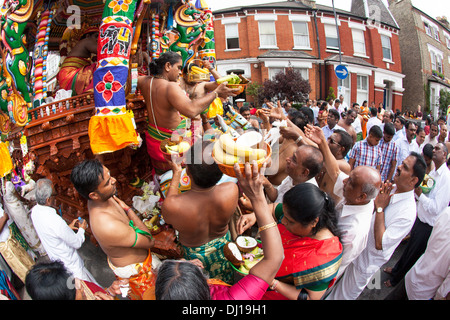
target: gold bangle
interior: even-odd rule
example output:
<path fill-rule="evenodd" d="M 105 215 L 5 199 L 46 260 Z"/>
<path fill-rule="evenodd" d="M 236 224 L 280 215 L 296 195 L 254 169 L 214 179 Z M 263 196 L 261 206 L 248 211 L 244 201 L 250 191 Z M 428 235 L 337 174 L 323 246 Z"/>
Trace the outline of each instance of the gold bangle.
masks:
<path fill-rule="evenodd" d="M 270 228 L 273 227 L 277 226 L 277 223 L 276 222 L 272 222 L 272 223 L 267 224 L 263 226 L 259 227 L 258 231 L 260 232 Z"/>

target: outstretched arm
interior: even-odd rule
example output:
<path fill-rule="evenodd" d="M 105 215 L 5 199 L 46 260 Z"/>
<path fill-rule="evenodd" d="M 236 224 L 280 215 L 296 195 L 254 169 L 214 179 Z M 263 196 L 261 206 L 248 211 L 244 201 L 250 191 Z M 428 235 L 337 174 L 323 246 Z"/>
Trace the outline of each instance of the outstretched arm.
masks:
<path fill-rule="evenodd" d="M 260 172 L 258 172 L 258 167 L 255 160 L 252 168 L 249 163 L 245 163 L 245 169 L 244 176 L 241 172 L 238 164 L 235 164 L 234 169 L 242 190 L 250 200 L 252 204 L 260 231 L 261 240 L 264 252 L 264 258 L 250 270 L 250 274 L 258 277 L 267 283 L 271 284 L 284 258 L 284 252 L 279 231 L 276 223 L 265 199 L 262 184 L 262 177 L 264 176 L 265 164 Z"/>
<path fill-rule="evenodd" d="M 308 138 L 316 144 L 317 144 L 324 157 L 324 165 L 327 172 L 331 179 L 335 183 L 340 172 L 339 165 L 336 159 L 329 148 L 327 141 L 325 137 L 321 128 L 308 124 L 305 129 L 305 133 Z"/>
<path fill-rule="evenodd" d="M 231 95 L 231 96 L 235 96 L 238 89 L 233 89 L 226 87 L 226 83 L 221 84 L 217 88 L 200 98 L 191 100 L 186 95 L 177 83 L 169 83 L 167 91 L 167 97 L 170 104 L 182 114 L 190 118 L 193 118 L 197 116 L 202 112 L 214 101 L 216 97 L 222 97 L 226 98 Z"/>

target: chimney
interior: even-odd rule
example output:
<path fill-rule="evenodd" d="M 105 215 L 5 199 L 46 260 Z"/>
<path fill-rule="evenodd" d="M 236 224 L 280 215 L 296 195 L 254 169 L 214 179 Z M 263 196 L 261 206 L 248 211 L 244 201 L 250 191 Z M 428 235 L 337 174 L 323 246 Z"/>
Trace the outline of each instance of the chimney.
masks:
<path fill-rule="evenodd" d="M 448 21 L 446 16 L 439 16 L 441 17 L 436 17 L 436 20 L 446 27 L 448 29 L 450 29 L 450 25 L 449 21 Z"/>
<path fill-rule="evenodd" d="M 299 2 L 304 4 L 308 6 L 313 8 L 314 10 L 316 7 L 316 1 L 314 0 L 294 0 L 295 2 Z"/>

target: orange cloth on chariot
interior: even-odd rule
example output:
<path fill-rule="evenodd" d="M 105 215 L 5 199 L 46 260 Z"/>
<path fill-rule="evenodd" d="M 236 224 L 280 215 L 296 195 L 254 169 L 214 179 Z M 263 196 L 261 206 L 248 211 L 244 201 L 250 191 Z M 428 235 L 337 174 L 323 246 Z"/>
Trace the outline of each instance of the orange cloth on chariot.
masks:
<path fill-rule="evenodd" d="M 128 113 L 119 115 L 103 116 L 94 116 L 90 118 L 88 131 L 91 149 L 94 154 L 99 154 L 111 152 L 124 148 L 130 145 L 136 145 L 139 143 L 138 136 L 134 127 L 131 117 Z M 129 134 L 124 134 L 128 132 Z"/>

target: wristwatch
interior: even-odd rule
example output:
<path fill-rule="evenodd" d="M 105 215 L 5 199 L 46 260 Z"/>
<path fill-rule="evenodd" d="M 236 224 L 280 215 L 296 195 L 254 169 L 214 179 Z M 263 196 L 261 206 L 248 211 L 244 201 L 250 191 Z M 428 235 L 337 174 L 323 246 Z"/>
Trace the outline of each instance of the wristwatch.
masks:
<path fill-rule="evenodd" d="M 376 210 L 377 213 L 379 213 L 383 212 L 383 208 L 382 207 L 378 207 Z"/>

